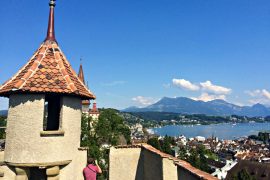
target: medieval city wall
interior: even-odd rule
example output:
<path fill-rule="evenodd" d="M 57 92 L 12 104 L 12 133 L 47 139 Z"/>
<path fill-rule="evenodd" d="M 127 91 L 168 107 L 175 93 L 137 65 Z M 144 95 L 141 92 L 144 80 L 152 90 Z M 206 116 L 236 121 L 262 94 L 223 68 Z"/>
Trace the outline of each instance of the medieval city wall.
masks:
<path fill-rule="evenodd" d="M 151 179 L 159 180 L 163 180 L 162 158 L 159 155 L 147 150 L 148 149 L 143 149 L 142 151 L 143 155 L 144 173 L 144 180 L 153 180 Z"/>
<path fill-rule="evenodd" d="M 141 154 L 141 148 L 131 148 L 121 149 L 111 148 L 110 151 L 109 175 L 109 179 L 112 180 L 130 180 L 128 179 L 136 180 L 143 179 L 143 164 Z"/>
<path fill-rule="evenodd" d="M 174 161 L 170 159 L 166 158 L 163 158 L 162 162 L 163 164 L 163 179 L 166 180 L 178 180 L 177 167 L 174 163 Z"/>

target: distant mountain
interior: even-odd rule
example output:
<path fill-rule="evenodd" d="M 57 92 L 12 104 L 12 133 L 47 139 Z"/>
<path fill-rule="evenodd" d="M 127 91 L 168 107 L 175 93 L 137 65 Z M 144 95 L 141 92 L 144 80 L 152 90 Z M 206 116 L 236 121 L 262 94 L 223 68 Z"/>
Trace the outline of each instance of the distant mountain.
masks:
<path fill-rule="evenodd" d="M 8 112 L 7 110 L 0 110 L 0 116 L 7 116 Z"/>
<path fill-rule="evenodd" d="M 184 97 L 172 98 L 165 97 L 160 100 L 160 101 L 144 108 L 132 107 L 128 108 L 122 111 L 129 112 L 145 112 L 149 111 L 156 112 L 169 112 L 187 114 L 195 114 L 216 115 L 220 116 L 229 115 L 254 116 L 269 116 L 270 114 L 270 108 L 266 107 L 265 106 L 261 104 L 257 104 L 252 106 L 240 106 L 229 103 L 223 100 L 215 100 L 206 102 L 202 101 L 197 101 Z"/>

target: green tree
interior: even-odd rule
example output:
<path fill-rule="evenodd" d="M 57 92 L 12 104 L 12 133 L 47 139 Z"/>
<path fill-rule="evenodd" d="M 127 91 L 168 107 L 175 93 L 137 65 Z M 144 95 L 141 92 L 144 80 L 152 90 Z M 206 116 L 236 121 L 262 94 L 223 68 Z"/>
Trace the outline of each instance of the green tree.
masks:
<path fill-rule="evenodd" d="M 157 137 L 152 137 L 154 138 L 150 138 L 147 142 L 147 144 L 148 144 L 159 150 L 162 150 L 161 147 L 160 143 Z"/>
<path fill-rule="evenodd" d="M 82 116 L 81 127 L 81 147 L 88 147 L 88 157 L 92 157 L 98 160 L 100 165 L 103 172 L 101 175 L 98 175 L 98 180 L 108 179 L 108 168 L 109 154 L 109 150 L 101 146 L 105 144 L 112 145 L 118 145 L 119 143 L 120 136 L 124 137 L 127 143 L 130 143 L 130 132 L 129 128 L 125 124 L 123 118 L 118 115 L 118 111 L 111 109 L 102 110 L 98 121 L 94 121 L 91 117 L 88 117 L 84 115 Z"/>
<path fill-rule="evenodd" d="M 254 178 L 250 175 L 246 169 L 242 169 L 239 173 L 238 171 L 238 180 L 254 180 Z"/>
<path fill-rule="evenodd" d="M 193 166 L 197 168 L 201 167 L 200 166 L 200 161 L 198 151 L 197 153 L 196 149 L 191 149 L 190 152 L 190 156 L 188 158 L 188 162 Z"/>
<path fill-rule="evenodd" d="M 0 116 L 0 139 L 5 139 L 5 135 L 6 135 L 5 131 L 6 125 L 6 117 L 4 117 Z"/>
<path fill-rule="evenodd" d="M 171 138 L 166 135 L 164 138 L 162 145 L 162 151 L 168 154 L 172 154 L 171 144 L 172 140 Z"/>
<path fill-rule="evenodd" d="M 128 144 L 130 143 L 130 131 L 128 126 L 124 123 L 124 119 L 120 116 L 118 114 L 116 110 L 112 109 L 106 109 L 101 112 L 99 119 L 97 123 L 94 127 L 95 131 L 95 135 L 97 138 L 99 143 L 107 143 L 113 145 L 118 145 L 119 143 L 119 138 L 121 135 L 124 136 Z"/>
<path fill-rule="evenodd" d="M 191 165 L 206 172 L 211 172 L 211 168 L 208 165 L 206 156 L 207 152 L 204 146 L 202 145 L 201 145 L 196 148 L 190 150 L 190 155 L 187 160 L 187 161 L 192 164 Z"/>
<path fill-rule="evenodd" d="M 188 156 L 187 155 L 187 150 L 185 146 L 180 146 L 179 153 L 179 154 L 178 158 L 182 160 L 187 160 Z"/>

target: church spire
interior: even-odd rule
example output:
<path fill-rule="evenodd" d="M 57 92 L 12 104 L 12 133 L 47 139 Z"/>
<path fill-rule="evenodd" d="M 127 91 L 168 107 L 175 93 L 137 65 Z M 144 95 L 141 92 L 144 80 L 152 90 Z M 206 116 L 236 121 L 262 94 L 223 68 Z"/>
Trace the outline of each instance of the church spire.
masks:
<path fill-rule="evenodd" d="M 46 41 L 54 41 L 56 42 L 55 36 L 54 23 L 54 9 L 56 4 L 55 3 L 56 0 L 50 0 L 49 6 L 50 6 L 49 20 L 48 25 L 47 36 L 45 40 Z"/>
<path fill-rule="evenodd" d="M 78 76 L 80 80 L 85 84 L 83 85 L 86 85 L 85 82 L 83 70 L 82 63 L 80 63 L 80 66 Z"/>

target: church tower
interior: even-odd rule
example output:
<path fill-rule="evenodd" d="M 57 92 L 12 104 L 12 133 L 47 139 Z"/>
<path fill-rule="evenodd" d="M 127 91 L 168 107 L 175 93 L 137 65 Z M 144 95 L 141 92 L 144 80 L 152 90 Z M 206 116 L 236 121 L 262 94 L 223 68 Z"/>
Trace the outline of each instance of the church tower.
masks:
<path fill-rule="evenodd" d="M 47 36 L 38 49 L 26 64 L 9 80 L 0 87 L 0 96 L 9 97 L 9 106 L 7 122 L 6 139 L 6 145 L 4 155 L 5 164 L 13 171 L 16 180 L 21 179 L 80 180 L 83 180 L 82 171 L 86 164 L 87 152 L 80 147 L 81 119 L 82 100 L 88 101 L 95 98 L 94 94 L 88 89 L 73 69 L 61 50 L 55 37 L 54 24 L 54 18 L 55 0 L 50 0 L 49 4 L 50 8 Z"/>
<path fill-rule="evenodd" d="M 88 100 L 82 100 L 82 113 L 86 114 L 87 116 L 89 112 L 90 101 Z M 84 74 L 82 64 L 80 64 L 80 66 L 78 76 L 80 80 L 85 84 L 83 85 L 86 85 L 85 82 Z"/>

